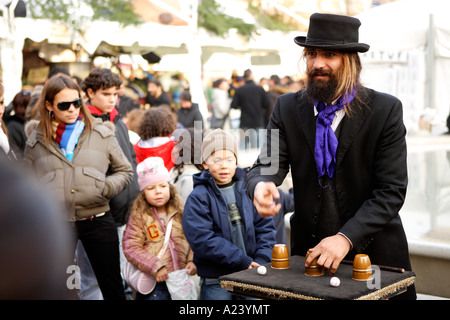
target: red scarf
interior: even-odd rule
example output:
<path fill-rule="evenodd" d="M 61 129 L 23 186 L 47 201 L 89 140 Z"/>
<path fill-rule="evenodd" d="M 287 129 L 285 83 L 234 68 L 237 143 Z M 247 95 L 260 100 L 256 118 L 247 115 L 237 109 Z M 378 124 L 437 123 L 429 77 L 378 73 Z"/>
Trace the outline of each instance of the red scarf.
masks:
<path fill-rule="evenodd" d="M 103 112 L 101 111 L 97 108 L 93 106 L 87 104 L 87 108 L 88 107 L 90 112 L 94 115 L 103 115 Z M 109 115 L 109 120 L 112 122 L 114 122 L 114 118 L 118 115 L 118 112 L 115 107 L 108 115 Z"/>

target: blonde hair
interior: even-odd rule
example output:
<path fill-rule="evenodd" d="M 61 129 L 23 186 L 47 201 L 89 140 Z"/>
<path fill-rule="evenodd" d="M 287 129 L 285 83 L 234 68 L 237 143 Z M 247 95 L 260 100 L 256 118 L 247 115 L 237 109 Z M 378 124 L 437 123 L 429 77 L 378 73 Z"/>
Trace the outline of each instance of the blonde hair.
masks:
<path fill-rule="evenodd" d="M 351 94 L 353 89 L 356 88 L 358 89 L 358 93 L 354 99 L 357 103 L 353 104 L 360 108 L 363 102 L 361 93 L 364 89 L 360 81 L 360 75 L 362 68 L 361 60 L 358 53 L 344 53 L 340 56 L 342 57 L 343 66 L 340 70 L 338 75 L 341 80 L 336 90 L 337 96 L 342 96 L 346 98 Z M 347 115 L 351 116 L 355 110 L 353 109 L 353 105 L 347 104 L 344 109 Z M 345 102 L 348 99 L 344 99 Z"/>
<path fill-rule="evenodd" d="M 139 219 L 143 212 L 147 212 L 154 207 L 150 205 L 146 199 L 145 194 L 145 189 L 139 193 L 132 205 L 131 214 L 135 219 Z M 167 201 L 167 206 L 171 206 L 178 212 L 182 213 L 184 208 L 181 197 L 179 195 L 177 190 L 175 186 L 169 183 L 170 193 L 170 197 L 168 203 Z"/>

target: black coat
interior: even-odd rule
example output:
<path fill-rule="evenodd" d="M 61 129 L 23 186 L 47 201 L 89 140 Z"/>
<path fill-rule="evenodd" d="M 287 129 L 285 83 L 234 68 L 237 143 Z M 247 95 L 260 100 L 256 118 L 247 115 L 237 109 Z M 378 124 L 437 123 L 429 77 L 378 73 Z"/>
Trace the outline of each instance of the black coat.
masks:
<path fill-rule="evenodd" d="M 14 115 L 8 116 L 5 120 L 5 124 L 8 130 L 8 136 L 11 149 L 19 160 L 22 160 L 27 139 L 24 129 L 25 121 L 22 119 Z"/>
<path fill-rule="evenodd" d="M 180 108 L 177 110 L 177 114 L 178 122 L 183 125 L 184 128 L 194 128 L 194 122 L 197 121 L 201 121 L 202 129 L 204 124 L 203 121 L 203 117 L 199 109 L 199 107 L 197 103 L 192 103 L 192 106 L 189 108 Z"/>
<path fill-rule="evenodd" d="M 268 93 L 260 86 L 256 85 L 254 81 L 247 81 L 244 85 L 236 90 L 231 104 L 231 108 L 240 109 L 241 111 L 240 124 L 240 128 L 245 129 L 260 129 L 266 127 L 266 123 L 265 118 L 267 111 L 271 106 L 271 102 Z"/>
<path fill-rule="evenodd" d="M 163 93 L 157 98 L 155 98 L 149 94 L 147 94 L 146 99 L 146 103 L 150 104 L 151 107 L 157 107 L 164 104 L 171 106 L 171 99 L 164 93 Z"/>
<path fill-rule="evenodd" d="M 125 95 L 123 95 L 120 99 L 118 104 L 116 107 L 117 110 L 122 117 L 126 116 L 126 114 L 134 109 L 138 109 L 140 108 L 139 104 L 134 101 L 129 97 Z"/>
<path fill-rule="evenodd" d="M 346 115 L 343 119 L 336 158 L 335 184 L 342 225 L 339 231 L 348 237 L 354 246 L 345 259 L 352 259 L 356 253 L 367 253 L 374 264 L 393 266 L 411 270 L 407 241 L 400 217 L 398 213 L 404 203 L 408 180 L 407 175 L 407 153 L 405 137 L 406 133 L 402 117 L 402 104 L 396 97 L 368 89 L 368 102 L 350 118 Z M 291 251 L 293 255 L 305 255 L 308 249 L 313 247 L 321 241 L 315 235 L 320 205 L 320 189 L 314 156 L 314 149 L 316 124 L 313 106 L 306 97 L 304 91 L 282 95 L 277 100 L 268 127 L 268 150 L 272 150 L 272 158 L 266 156 L 262 153 L 248 174 L 247 187 L 252 200 L 254 188 L 259 181 L 272 181 L 279 186 L 291 168 L 294 187 L 295 213 L 291 219 Z M 263 172 L 270 167 L 271 158 L 275 169 L 271 172 Z M 271 140 L 271 134 L 275 136 L 279 132 L 279 139 Z M 279 151 L 274 147 L 279 141 Z"/>

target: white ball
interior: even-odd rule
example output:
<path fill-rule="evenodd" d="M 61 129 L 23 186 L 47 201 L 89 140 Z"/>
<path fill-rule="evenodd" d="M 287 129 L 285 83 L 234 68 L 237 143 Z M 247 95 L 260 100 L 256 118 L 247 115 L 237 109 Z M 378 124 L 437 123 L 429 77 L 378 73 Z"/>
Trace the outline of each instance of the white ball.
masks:
<path fill-rule="evenodd" d="M 337 277 L 332 277 L 330 280 L 330 285 L 334 287 L 338 287 L 340 284 L 340 279 Z"/>
<path fill-rule="evenodd" d="M 257 269 L 257 273 L 261 275 L 265 275 L 267 271 L 267 270 L 265 266 L 259 266 Z"/>

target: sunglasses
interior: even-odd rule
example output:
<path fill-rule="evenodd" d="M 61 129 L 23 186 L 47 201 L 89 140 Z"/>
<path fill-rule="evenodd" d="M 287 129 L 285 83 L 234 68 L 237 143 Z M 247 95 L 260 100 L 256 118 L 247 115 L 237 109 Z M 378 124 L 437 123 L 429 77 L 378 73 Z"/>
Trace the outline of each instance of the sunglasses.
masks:
<path fill-rule="evenodd" d="M 81 107 L 83 103 L 81 98 L 79 98 L 72 101 L 68 101 L 60 102 L 57 104 L 57 108 L 61 111 L 65 111 L 69 109 L 72 104 L 73 104 L 76 109 L 80 108 Z"/>

